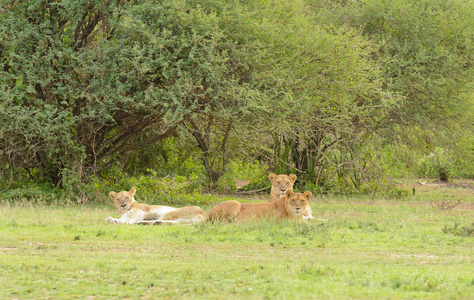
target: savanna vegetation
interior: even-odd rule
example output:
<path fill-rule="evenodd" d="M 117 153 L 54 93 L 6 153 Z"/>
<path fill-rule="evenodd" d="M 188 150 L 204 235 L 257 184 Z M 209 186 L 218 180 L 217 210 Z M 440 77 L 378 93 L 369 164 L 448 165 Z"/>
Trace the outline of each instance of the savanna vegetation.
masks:
<path fill-rule="evenodd" d="M 0 299 L 188 299 L 398 299 L 470 299 L 474 296 L 473 255 L 472 248 L 474 236 L 474 194 L 468 190 L 429 186 L 419 187 L 416 195 L 409 201 L 396 201 L 385 198 L 369 198 L 365 196 L 320 196 L 313 200 L 312 207 L 316 217 L 328 220 L 300 223 L 263 221 L 258 223 L 225 225 L 206 223 L 194 226 L 151 226 L 111 225 L 104 222 L 107 216 L 117 216 L 117 211 L 111 206 L 97 205 L 61 205 L 32 204 L 27 200 L 0 203 Z"/>
<path fill-rule="evenodd" d="M 461 0 L 305 0 L 285 1 L 263 0 L 1 0 L 0 5 L 0 291 L 0 299 L 61 298 L 281 298 L 396 298 L 471 299 L 474 295 L 474 280 L 472 276 L 474 144 L 474 2 Z M 302 223 L 210 224 L 182 227 L 152 226 L 115 226 L 104 224 L 107 216 L 117 217 L 107 193 L 136 187 L 138 201 L 152 204 L 199 205 L 206 211 L 221 200 L 264 201 L 269 198 L 269 172 L 298 175 L 295 191 L 310 190 L 315 195 L 311 204 L 315 217 L 328 220 Z"/>
<path fill-rule="evenodd" d="M 386 1 L 376 0 L 354 1 L 167 1 L 73 1 L 19 0 L 2 2 L 0 10 L 0 154 L 1 192 L 27 195 L 29 190 L 56 194 L 60 197 L 87 197 L 93 190 L 101 194 L 113 185 L 138 184 L 151 178 L 181 178 L 190 185 L 186 191 L 234 191 L 233 179 L 246 179 L 252 182 L 246 189 L 258 189 L 269 185 L 265 178 L 269 172 L 298 174 L 297 186 L 318 192 L 357 193 L 391 192 L 394 178 L 426 176 L 447 180 L 454 177 L 472 178 L 474 174 L 473 107 L 472 93 L 473 71 L 474 4 L 468 1 Z M 142 189 L 152 188 L 143 183 Z"/>

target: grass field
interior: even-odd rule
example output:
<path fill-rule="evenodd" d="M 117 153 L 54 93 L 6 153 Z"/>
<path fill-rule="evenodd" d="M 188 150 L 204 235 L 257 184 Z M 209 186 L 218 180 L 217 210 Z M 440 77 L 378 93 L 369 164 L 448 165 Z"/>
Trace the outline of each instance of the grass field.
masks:
<path fill-rule="evenodd" d="M 235 225 L 203 224 L 195 226 L 153 226 L 109 225 L 104 222 L 107 216 L 119 217 L 112 205 L 52 206 L 22 202 L 14 205 L 4 199 L 0 207 L 0 299 L 245 299 L 414 299 L 474 299 L 474 191 L 470 189 L 427 185 L 416 187 L 416 195 L 404 200 L 393 200 L 365 197 L 350 198 L 338 197 L 316 197 L 312 203 L 314 216 L 328 220 L 309 223 L 286 223 L 274 224 L 270 222 Z"/>

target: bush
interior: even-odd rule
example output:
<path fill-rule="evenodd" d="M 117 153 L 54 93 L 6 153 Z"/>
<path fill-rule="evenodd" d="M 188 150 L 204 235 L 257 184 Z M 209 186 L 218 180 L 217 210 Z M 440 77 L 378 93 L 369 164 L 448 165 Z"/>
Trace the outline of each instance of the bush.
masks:
<path fill-rule="evenodd" d="M 453 176 L 455 167 L 454 162 L 450 155 L 443 148 L 439 147 L 435 147 L 434 151 L 428 155 L 423 157 L 420 161 L 419 166 L 419 170 L 418 174 L 425 177 L 436 178 L 440 180 L 445 181 L 449 180 Z"/>
<path fill-rule="evenodd" d="M 191 175 L 187 177 L 178 175 L 174 177 L 169 176 L 163 177 L 159 177 L 156 172 L 152 170 L 148 170 L 149 174 L 132 177 L 128 176 L 120 171 L 116 169 L 108 174 L 103 174 L 102 178 L 97 177 L 93 180 L 92 184 L 96 190 L 107 197 L 110 191 L 116 192 L 130 189 L 134 186 L 137 190 L 136 199 L 140 202 L 145 202 L 149 204 L 172 205 L 176 206 L 189 205 L 201 205 L 210 203 L 214 200 L 209 195 L 201 194 L 202 181 L 195 175 Z"/>
<path fill-rule="evenodd" d="M 270 184 L 267 178 L 267 166 L 263 163 L 256 161 L 248 163 L 243 161 L 239 159 L 236 159 L 228 163 L 226 173 L 219 179 L 217 188 L 219 192 L 234 192 L 238 189 L 236 187 L 236 183 L 234 180 L 238 179 L 243 180 L 250 180 L 249 184 L 245 185 L 242 189 L 248 191 L 260 189 Z"/>
<path fill-rule="evenodd" d="M 474 178 L 474 135 L 469 133 L 469 131 L 465 131 L 467 132 L 457 140 L 457 146 L 459 147 L 460 151 L 457 153 L 455 161 L 456 166 L 455 175 L 456 177 L 467 178 Z"/>
<path fill-rule="evenodd" d="M 40 202 L 45 202 L 50 203 L 62 198 L 61 196 L 62 194 L 59 190 L 55 190 L 48 186 L 33 185 L 29 185 L 21 188 L 16 188 L 8 190 L 4 192 L 0 193 L 0 199 L 7 199 L 15 201 L 22 199 L 29 201 Z"/>
<path fill-rule="evenodd" d="M 302 189 L 296 189 L 294 190 L 298 192 L 311 191 L 313 195 L 314 196 L 320 194 L 322 194 L 324 189 L 322 188 L 324 187 L 319 186 L 316 184 L 310 183 L 306 183 Z"/>

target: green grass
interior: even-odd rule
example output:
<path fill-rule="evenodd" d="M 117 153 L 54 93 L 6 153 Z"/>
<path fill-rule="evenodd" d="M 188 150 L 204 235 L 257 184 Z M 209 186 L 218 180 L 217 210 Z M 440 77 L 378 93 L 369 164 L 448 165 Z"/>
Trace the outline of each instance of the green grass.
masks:
<path fill-rule="evenodd" d="M 200 299 L 303 299 L 355 299 L 472 299 L 474 295 L 474 237 L 469 229 L 474 228 L 474 196 L 472 190 L 446 189 L 432 190 L 420 187 L 415 196 L 406 200 L 330 197 L 314 199 L 312 205 L 315 217 L 327 219 L 327 222 L 274 224 L 270 222 L 236 225 L 205 224 L 187 227 L 167 226 L 138 226 L 105 224 L 105 217 L 118 215 L 112 206 L 60 206 L 32 205 L 27 202 L 14 205 L 4 202 L 0 206 L 0 299 Z M 462 202 L 452 209 L 442 209 L 439 203 L 452 196 Z"/>

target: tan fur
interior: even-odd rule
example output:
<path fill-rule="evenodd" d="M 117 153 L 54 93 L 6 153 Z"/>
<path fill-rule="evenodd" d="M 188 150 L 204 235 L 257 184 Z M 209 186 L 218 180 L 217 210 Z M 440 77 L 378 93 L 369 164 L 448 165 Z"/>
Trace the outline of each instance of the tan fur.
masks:
<path fill-rule="evenodd" d="M 235 221 L 238 222 L 253 220 L 257 219 L 274 217 L 277 221 L 286 220 L 290 220 L 294 218 L 301 220 L 303 212 L 311 198 L 312 194 L 309 190 L 303 193 L 295 193 L 291 190 L 287 190 L 284 197 L 277 200 L 271 203 L 241 203 L 237 201 L 226 201 L 219 204 L 211 209 L 208 215 L 209 221 L 221 220 L 225 222 Z"/>
<path fill-rule="evenodd" d="M 278 175 L 271 173 L 268 177 L 270 180 L 272 184 L 271 188 L 271 192 L 269 200 L 269 202 L 273 202 L 285 196 L 285 194 L 286 190 L 290 190 L 293 191 L 293 186 L 297 178 L 298 177 L 294 174 L 286 175 L 282 174 Z"/>
<path fill-rule="evenodd" d="M 286 191 L 289 190 L 293 191 L 293 186 L 296 181 L 297 177 L 295 174 L 286 175 L 282 174 L 278 175 L 271 173 L 268 177 L 272 183 L 270 197 L 268 202 L 272 202 L 276 201 L 284 196 Z M 308 204 L 303 212 L 303 217 L 302 215 L 303 220 L 310 220 L 314 219 L 312 215 L 312 210 L 309 204 Z"/>
<path fill-rule="evenodd" d="M 106 220 L 106 222 L 114 224 L 167 224 L 182 224 L 189 225 L 198 223 L 205 220 L 205 214 L 202 209 L 196 206 L 188 206 L 180 208 L 158 205 L 151 206 L 144 203 L 139 203 L 133 199 L 137 189 L 133 188 L 129 191 L 124 191 L 117 193 L 112 191 L 108 194 L 115 206 L 121 214 L 121 219 L 115 219 L 109 216 Z"/>

